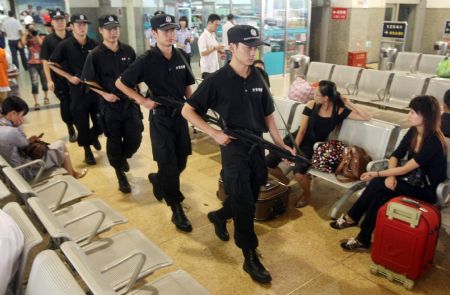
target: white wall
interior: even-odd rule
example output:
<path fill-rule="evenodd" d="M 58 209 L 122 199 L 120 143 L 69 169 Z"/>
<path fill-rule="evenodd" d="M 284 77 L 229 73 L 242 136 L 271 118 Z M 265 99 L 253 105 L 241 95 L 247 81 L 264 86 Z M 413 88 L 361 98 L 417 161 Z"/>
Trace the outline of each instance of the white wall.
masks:
<path fill-rule="evenodd" d="M 334 7 L 358 8 L 376 8 L 383 7 L 383 9 L 386 5 L 386 0 L 331 0 L 331 6 Z"/>
<path fill-rule="evenodd" d="M 450 8 L 450 0 L 427 0 L 427 8 Z M 450 20 L 450 15 L 449 18 Z"/>

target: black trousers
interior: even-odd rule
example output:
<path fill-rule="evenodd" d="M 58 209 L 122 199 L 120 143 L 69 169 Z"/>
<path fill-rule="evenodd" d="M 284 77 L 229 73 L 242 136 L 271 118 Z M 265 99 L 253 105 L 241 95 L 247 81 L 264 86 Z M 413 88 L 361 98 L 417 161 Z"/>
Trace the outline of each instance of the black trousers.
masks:
<path fill-rule="evenodd" d="M 217 211 L 217 216 L 221 219 L 225 220 L 233 218 L 234 224 L 234 236 L 236 245 L 242 249 L 255 249 L 258 245 L 258 240 L 254 230 L 255 205 L 259 195 L 260 187 L 267 182 L 267 170 L 264 159 L 264 149 L 256 148 L 250 153 L 250 146 L 235 139 L 225 147 L 221 147 L 222 163 L 222 176 L 225 191 L 229 196 L 224 202 L 222 208 Z"/>
<path fill-rule="evenodd" d="M 391 199 L 398 196 L 405 196 L 414 198 L 431 203 L 436 202 L 436 196 L 428 189 L 424 189 L 411 186 L 405 182 L 398 180 L 397 185 L 394 191 L 387 188 L 384 183 L 385 178 L 378 177 L 372 180 L 366 188 L 361 196 L 348 212 L 348 214 L 355 222 L 359 222 L 365 213 L 365 217 L 361 224 L 361 230 L 357 237 L 358 241 L 366 245 L 370 245 L 372 234 L 375 228 L 378 209 Z"/>
<path fill-rule="evenodd" d="M 39 80 L 41 81 L 42 89 L 44 92 L 48 91 L 47 79 L 46 79 L 44 71 L 43 66 L 42 64 L 29 64 L 28 67 L 29 67 L 29 71 L 32 87 L 32 94 L 38 94 L 39 92 L 38 85 L 39 87 Z"/>
<path fill-rule="evenodd" d="M 73 119 L 78 132 L 78 136 L 77 140 L 79 146 L 87 146 L 92 144 L 93 142 L 103 131 L 98 120 L 99 104 L 99 99 L 98 95 L 92 92 L 86 93 L 83 88 L 84 87 L 71 85 L 70 90 L 71 103 L 70 107 Z M 90 119 L 92 122 L 92 127 L 90 127 Z"/>
<path fill-rule="evenodd" d="M 70 107 L 71 103 L 70 90 L 67 88 L 59 88 L 55 84 L 55 90 L 54 92 L 56 97 L 59 99 L 60 103 L 60 112 L 63 122 L 70 126 L 74 124 L 74 119 L 73 121 L 72 113 Z"/>
<path fill-rule="evenodd" d="M 18 69 L 20 68 L 19 65 L 19 63 L 17 53 L 19 51 L 22 63 L 23 66 L 26 71 L 28 68 L 27 57 L 26 59 L 25 51 L 23 47 L 21 48 L 18 47 L 19 40 L 9 40 L 8 43 L 11 52 L 13 64 L 15 64 Z"/>
<path fill-rule="evenodd" d="M 156 176 L 156 180 L 160 185 L 166 202 L 168 206 L 180 203 L 185 199 L 180 190 L 180 176 L 186 166 L 188 156 L 192 152 L 190 139 L 187 121 L 179 113 L 172 117 L 172 111 L 163 107 L 159 107 L 150 111 L 150 135 L 154 160 L 158 163 L 158 171 Z"/>
<path fill-rule="evenodd" d="M 142 132 L 144 127 L 142 122 L 142 118 L 139 106 L 130 102 L 127 107 L 122 104 L 113 107 L 113 104 L 106 102 L 102 102 L 102 114 L 104 131 L 107 138 L 107 157 L 112 167 L 119 169 L 123 166 L 126 159 L 131 157 L 138 149 L 142 140 Z"/>

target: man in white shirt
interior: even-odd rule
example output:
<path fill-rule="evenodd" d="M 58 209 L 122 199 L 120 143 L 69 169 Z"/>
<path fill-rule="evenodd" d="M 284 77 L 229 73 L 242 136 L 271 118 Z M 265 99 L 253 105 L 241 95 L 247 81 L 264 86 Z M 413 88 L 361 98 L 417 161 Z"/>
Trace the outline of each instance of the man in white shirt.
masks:
<path fill-rule="evenodd" d="M 224 46 L 219 44 L 216 39 L 216 34 L 217 29 L 220 25 L 220 17 L 216 14 L 211 14 L 208 18 L 207 26 L 206 28 L 199 38 L 198 43 L 200 55 L 200 67 L 202 78 L 203 79 L 210 74 L 218 70 L 219 68 L 218 56 L 218 52 L 223 53 Z"/>
<path fill-rule="evenodd" d="M 0 209 L 0 252 L 2 256 L 0 260 L 0 294 L 10 294 L 11 289 L 7 292 L 11 279 L 14 276 L 18 269 L 18 260 L 22 252 L 24 244 L 24 237 L 19 227 L 11 217 Z"/>
<path fill-rule="evenodd" d="M 222 44 L 223 44 L 226 56 L 226 62 L 230 61 L 231 59 L 231 52 L 229 49 L 228 38 L 227 33 L 229 29 L 235 25 L 234 15 L 233 14 L 229 14 L 228 16 L 227 14 L 227 22 L 223 25 L 222 30 Z"/>
<path fill-rule="evenodd" d="M 22 34 L 23 29 L 21 24 L 14 16 L 14 12 L 9 10 L 8 15 L 9 17 L 3 21 L 2 27 L 2 31 L 5 33 L 8 40 L 8 44 L 11 52 L 13 62 L 19 69 L 19 64 L 17 55 L 17 51 L 21 52 L 20 53 L 22 64 L 25 70 L 28 70 L 28 66 L 27 61 L 25 54 L 24 47 L 19 48 L 19 44 Z"/>

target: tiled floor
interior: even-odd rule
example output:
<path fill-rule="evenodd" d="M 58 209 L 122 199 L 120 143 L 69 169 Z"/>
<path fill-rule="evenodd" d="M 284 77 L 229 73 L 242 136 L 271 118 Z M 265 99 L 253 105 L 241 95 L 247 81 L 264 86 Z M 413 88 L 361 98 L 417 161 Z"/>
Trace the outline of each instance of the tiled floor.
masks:
<path fill-rule="evenodd" d="M 103 199 L 129 219 L 127 224 L 118 226 L 103 235 L 105 236 L 130 228 L 139 228 L 149 238 L 162 248 L 174 261 L 173 266 L 157 271 L 146 280 L 150 281 L 165 273 L 179 268 L 184 269 L 214 294 L 224 295 L 233 294 L 450 294 L 448 285 L 450 274 L 450 234 L 442 230 L 437 248 L 435 266 L 418 282 L 412 292 L 395 283 L 371 274 L 368 269 L 371 262 L 370 253 L 346 253 L 339 248 L 339 241 L 357 233 L 357 228 L 340 231 L 332 230 L 328 225 L 330 221 L 328 214 L 332 205 L 343 191 L 330 184 L 315 179 L 312 184 L 313 199 L 310 205 L 299 210 L 292 206 L 299 193 L 298 185 L 291 181 L 290 207 L 286 213 L 272 221 L 255 223 L 264 264 L 270 269 L 273 279 L 272 285 L 263 286 L 253 282 L 242 269 L 242 255 L 232 239 L 228 242 L 222 242 L 216 238 L 213 227 L 206 217 L 207 212 L 219 208 L 220 203 L 216 197 L 217 180 L 220 169 L 219 148 L 202 133 L 193 135 L 193 155 L 189 157 L 188 165 L 181 178 L 182 191 L 186 197 L 184 205 L 194 228 L 193 232 L 188 234 L 177 231 L 170 221 L 171 213 L 169 208 L 155 199 L 146 174 L 156 170 L 156 164 L 152 159 L 147 120 L 145 120 L 145 130 L 142 144 L 138 152 L 130 161 L 131 170 L 128 174 L 133 190 L 132 194 L 124 195 L 118 191 L 114 171 L 108 164 L 105 152 L 105 137 L 100 138 L 104 148 L 95 154 L 98 164 L 89 168 L 87 176 L 81 181 L 95 191 L 93 197 Z M 28 136 L 45 132 L 44 141 L 67 140 L 66 129 L 60 118 L 58 107 L 31 112 L 26 118 L 25 129 Z M 398 123 L 403 127 L 407 126 L 406 114 L 364 106 L 377 118 Z M 67 143 L 76 168 L 84 168 L 82 151 L 75 143 Z M 279 77 L 271 81 L 276 95 L 284 95 L 288 82 Z M 30 102 L 28 76 L 23 76 L 22 95 Z M 233 232 L 232 223 L 228 223 L 228 229 Z M 52 104 L 57 102 L 52 95 Z"/>

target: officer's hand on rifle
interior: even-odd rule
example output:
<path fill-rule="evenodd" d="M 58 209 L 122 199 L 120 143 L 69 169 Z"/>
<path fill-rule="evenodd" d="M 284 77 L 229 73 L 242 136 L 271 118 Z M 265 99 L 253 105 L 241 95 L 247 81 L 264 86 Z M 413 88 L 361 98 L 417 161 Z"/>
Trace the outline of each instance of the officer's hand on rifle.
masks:
<path fill-rule="evenodd" d="M 150 99 L 146 99 L 141 105 L 145 107 L 146 109 L 151 110 L 157 107 L 159 104 L 154 101 Z"/>
<path fill-rule="evenodd" d="M 288 151 L 294 156 L 296 155 L 296 153 L 295 149 L 287 145 L 283 144 L 284 145 L 280 146 Z M 292 162 L 286 159 L 284 159 L 282 160 L 288 164 L 288 165 L 292 164 Z"/>
<path fill-rule="evenodd" d="M 120 100 L 119 97 L 118 98 L 115 94 L 109 93 L 105 93 L 102 95 L 105 100 L 109 102 L 115 102 L 119 100 Z"/>
<path fill-rule="evenodd" d="M 71 84 L 78 85 L 80 82 L 81 84 L 81 81 L 78 77 L 74 76 L 72 76 L 68 79 Z"/>
<path fill-rule="evenodd" d="M 222 146 L 226 146 L 228 144 L 233 140 L 237 138 L 235 138 L 226 134 L 222 131 L 220 130 L 216 130 L 212 135 L 213 139 L 220 145 Z"/>

